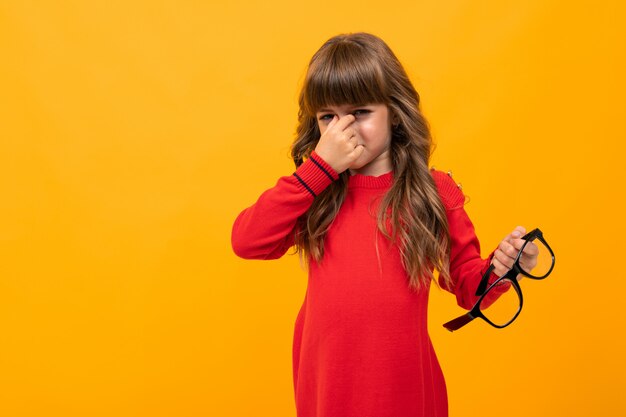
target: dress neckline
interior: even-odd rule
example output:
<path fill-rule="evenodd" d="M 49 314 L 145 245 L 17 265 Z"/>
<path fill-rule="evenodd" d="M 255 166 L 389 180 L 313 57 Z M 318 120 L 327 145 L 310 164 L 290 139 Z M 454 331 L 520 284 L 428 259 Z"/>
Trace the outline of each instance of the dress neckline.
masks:
<path fill-rule="evenodd" d="M 350 175 L 348 182 L 348 187 L 351 188 L 388 188 L 392 184 L 393 180 L 393 171 L 390 171 L 386 173 L 378 176 L 374 176 L 359 174 L 354 174 Z"/>

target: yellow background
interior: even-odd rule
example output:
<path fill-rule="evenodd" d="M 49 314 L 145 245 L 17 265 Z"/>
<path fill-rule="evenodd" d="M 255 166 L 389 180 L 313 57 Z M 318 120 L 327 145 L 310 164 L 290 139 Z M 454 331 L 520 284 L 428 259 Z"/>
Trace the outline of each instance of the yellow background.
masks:
<path fill-rule="evenodd" d="M 297 95 L 308 60 L 327 38 L 342 32 L 370 31 L 384 38 L 404 64 L 418 90 L 437 145 L 433 165 L 451 171 L 471 200 L 466 208 L 475 224 L 485 256 L 515 226 L 540 227 L 558 255 L 555 271 L 546 282 L 524 280 L 525 309 L 512 327 L 499 331 L 479 320 L 451 334 L 441 324 L 462 312 L 451 295 L 432 288 L 429 327 L 447 380 L 451 416 L 625 416 L 624 249 L 625 53 L 626 9 L 621 1 L 360 1 L 326 2 L 260 1 L 0 1 L 0 416 L 295 416 L 291 369 L 291 342 L 294 319 L 305 295 L 306 277 L 294 256 L 267 262 L 239 260 L 230 249 L 230 229 L 235 216 L 281 177 L 294 171 L 287 154 L 296 125 Z"/>

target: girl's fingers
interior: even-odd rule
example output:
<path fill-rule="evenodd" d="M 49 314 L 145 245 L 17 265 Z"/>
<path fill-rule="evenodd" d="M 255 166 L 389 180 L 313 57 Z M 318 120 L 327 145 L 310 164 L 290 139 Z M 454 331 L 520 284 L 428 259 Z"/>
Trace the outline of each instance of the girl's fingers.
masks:
<path fill-rule="evenodd" d="M 515 251 L 515 254 L 511 255 L 511 256 L 515 257 L 526 241 L 520 238 L 527 232 L 523 226 L 518 226 L 511 232 L 512 233 L 503 240 L 505 241 L 513 247 L 513 249 L 510 249 L 510 252 Z"/>
<path fill-rule="evenodd" d="M 501 277 L 506 274 L 510 268 L 505 267 L 495 256 L 492 259 L 492 263 L 494 266 L 494 273 L 499 277 Z"/>
<path fill-rule="evenodd" d="M 494 271 L 498 276 L 502 276 L 511 269 L 512 269 L 516 258 L 523 246 L 525 245 L 521 259 L 532 264 L 534 259 L 538 253 L 538 248 L 536 244 L 532 242 L 528 242 L 520 238 L 526 234 L 526 230 L 523 226 L 518 226 L 504 239 L 503 239 L 496 250 L 492 259 L 492 263 L 494 266 Z"/>
<path fill-rule="evenodd" d="M 362 145 L 357 145 L 354 150 L 353 152 L 354 156 L 354 160 L 358 159 L 360 157 L 364 150 L 364 146 Z"/>
<path fill-rule="evenodd" d="M 358 140 L 356 136 L 351 136 L 347 141 L 347 142 L 352 148 L 356 148 L 357 144 L 358 144 Z"/>
<path fill-rule="evenodd" d="M 501 251 L 512 259 L 515 259 L 516 256 L 519 251 L 520 245 L 519 249 L 513 242 L 513 244 L 505 240 L 504 240 L 500 243 L 499 248 Z"/>
<path fill-rule="evenodd" d="M 502 250 L 498 249 L 494 254 L 494 259 L 496 259 L 501 265 L 507 269 L 507 270 L 512 268 L 514 263 L 514 258 L 509 257 L 509 256 L 502 251 Z"/>
<path fill-rule="evenodd" d="M 354 160 L 354 151 L 358 144 L 357 140 L 358 134 L 354 127 L 349 127 L 356 119 L 352 113 L 341 117 L 335 114 L 324 130 L 323 125 L 320 130 L 323 131 L 315 148 L 315 150 L 321 158 L 325 160 L 336 172 L 344 172 Z M 358 155 L 364 151 L 360 149 Z"/>
<path fill-rule="evenodd" d="M 537 245 L 533 242 L 529 242 L 524 248 L 523 253 L 523 255 L 534 256 L 538 255 L 539 251 L 539 249 Z"/>
<path fill-rule="evenodd" d="M 336 129 L 340 132 L 345 130 L 348 126 L 356 120 L 355 116 L 351 114 L 347 114 L 349 115 L 346 115 L 341 118 L 339 118 L 335 125 L 335 129 Z M 330 122 L 329 124 L 329 129 L 330 127 Z M 333 116 L 336 117 L 338 116 Z"/>
<path fill-rule="evenodd" d="M 517 226 L 512 232 L 509 237 L 512 239 L 516 239 L 520 238 L 526 233 L 526 229 L 525 228 L 521 226 Z"/>

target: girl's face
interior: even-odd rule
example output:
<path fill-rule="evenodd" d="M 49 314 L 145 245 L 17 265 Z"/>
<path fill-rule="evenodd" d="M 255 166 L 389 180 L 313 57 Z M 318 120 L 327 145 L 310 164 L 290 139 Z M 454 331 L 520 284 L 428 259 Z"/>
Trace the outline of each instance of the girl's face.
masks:
<path fill-rule="evenodd" d="M 364 146 L 364 150 L 360 157 L 349 167 L 352 174 L 357 174 L 378 176 L 392 170 L 390 155 L 391 131 L 391 121 L 389 109 L 386 104 L 369 104 L 361 106 L 348 105 L 334 106 L 327 106 L 319 110 L 316 114 L 318 126 L 322 135 L 335 114 L 340 117 L 350 114 L 354 114 L 356 120 L 349 126 L 357 131 L 356 132 L 358 144 Z"/>

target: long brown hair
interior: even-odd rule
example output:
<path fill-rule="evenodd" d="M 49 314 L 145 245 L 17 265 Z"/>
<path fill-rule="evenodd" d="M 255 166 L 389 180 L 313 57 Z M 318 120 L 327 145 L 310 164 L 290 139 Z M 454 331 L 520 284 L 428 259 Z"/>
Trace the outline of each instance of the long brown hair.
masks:
<path fill-rule="evenodd" d="M 378 214 L 378 227 L 384 236 L 399 244 L 403 265 L 409 276 L 409 287 L 415 290 L 423 288 L 434 278 L 432 268 L 436 268 L 445 285 L 450 285 L 449 266 L 449 254 L 450 240 L 445 210 L 429 170 L 429 160 L 433 146 L 429 126 L 419 108 L 419 96 L 398 59 L 384 41 L 369 33 L 340 34 L 328 40 L 312 57 L 299 98 L 298 128 L 291 152 L 296 167 L 300 166 L 316 147 L 320 137 L 316 114 L 320 108 L 331 105 L 379 103 L 386 104 L 395 120 L 390 147 L 394 179 L 393 184 L 381 201 Z M 324 238 L 346 195 L 349 171 L 345 170 L 338 179 L 316 197 L 309 210 L 299 219 L 295 241 L 298 253 L 319 262 L 324 255 Z M 391 230 L 387 229 L 386 224 L 391 224 Z"/>

